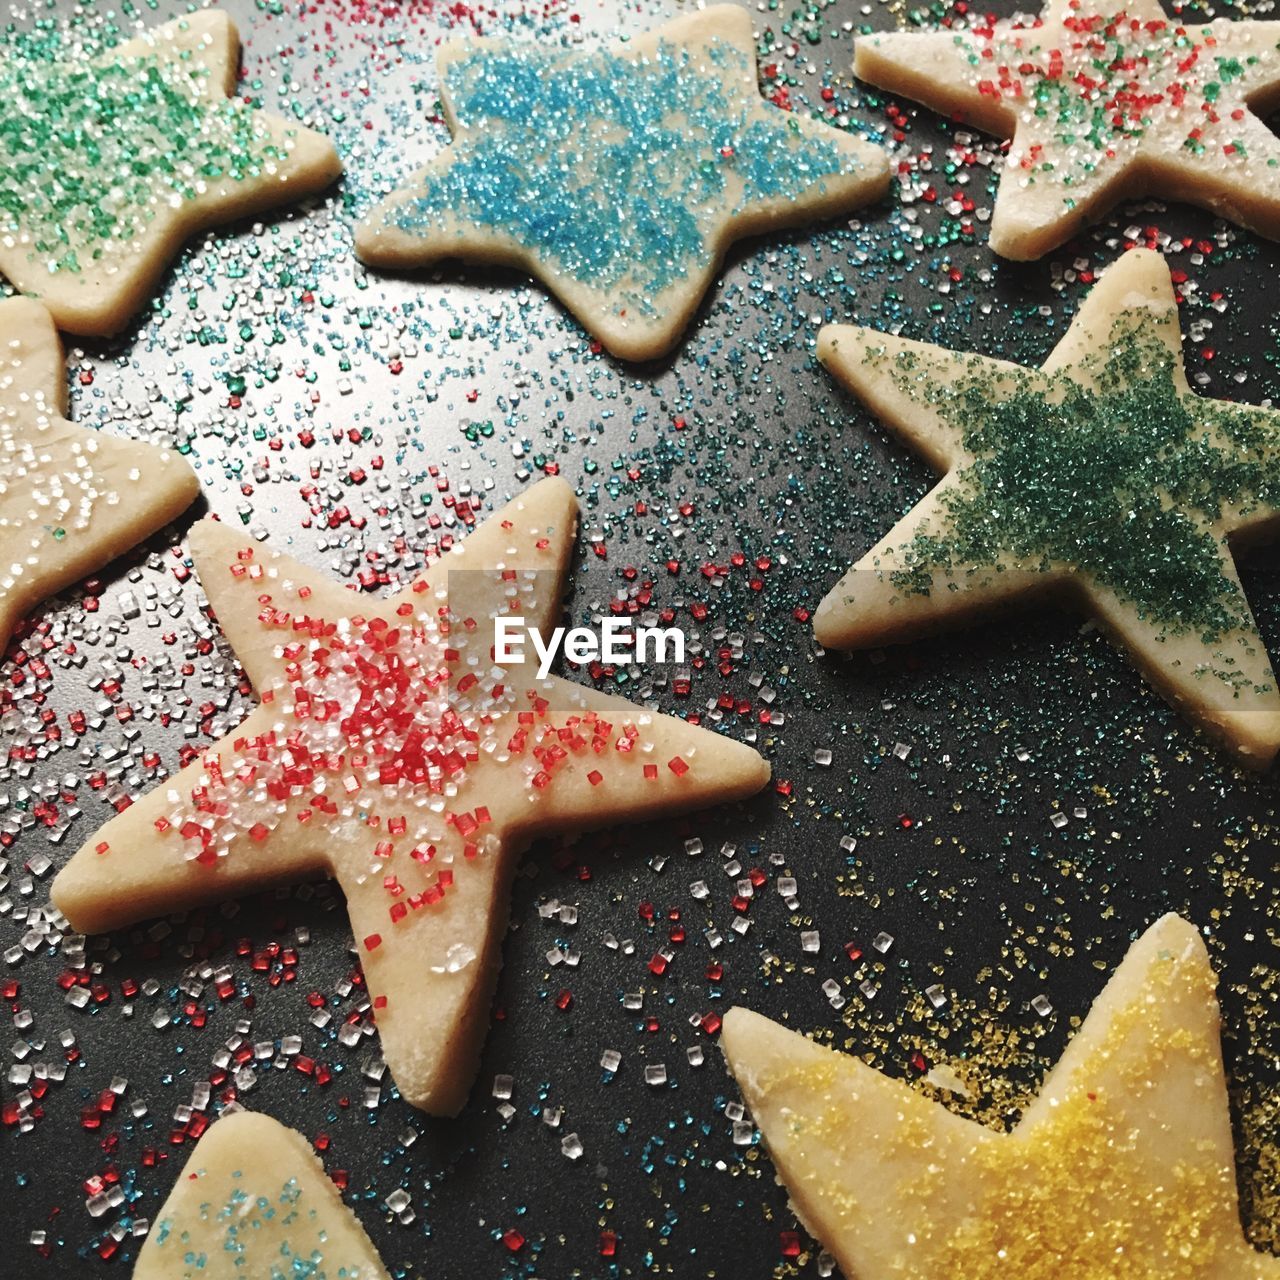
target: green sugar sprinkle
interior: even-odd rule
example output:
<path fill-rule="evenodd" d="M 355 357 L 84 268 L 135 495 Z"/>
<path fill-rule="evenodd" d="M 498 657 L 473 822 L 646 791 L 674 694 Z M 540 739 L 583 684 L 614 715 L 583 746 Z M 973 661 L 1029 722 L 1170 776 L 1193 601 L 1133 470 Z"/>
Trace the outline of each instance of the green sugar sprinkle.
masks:
<path fill-rule="evenodd" d="M 51 272 L 76 272 L 134 240 L 165 206 L 175 207 L 196 197 L 206 183 L 255 177 L 282 154 L 244 102 L 201 93 L 208 71 L 186 52 L 171 58 L 155 55 L 76 62 L 59 61 L 48 46 L 36 53 L 6 48 L 0 74 L 0 224 L 5 234 L 29 236 L 30 258 L 44 261 Z"/>
<path fill-rule="evenodd" d="M 1031 141 L 1021 159 L 1025 178 L 1051 173 L 1068 185 L 1086 183 L 1120 146 L 1138 144 L 1158 124 L 1185 122 L 1186 133 L 1179 145 L 1196 155 L 1210 152 L 1239 163 L 1250 159 L 1244 151 L 1231 145 L 1230 133 L 1236 129 L 1233 107 L 1246 108 L 1250 92 L 1265 82 L 1265 37 L 1259 37 L 1257 52 L 1249 44 L 1251 27 L 1224 22 L 1186 26 L 1168 19 L 1137 21 L 1126 9 L 1093 9 L 1073 6 L 1060 24 L 1030 25 L 1019 19 L 983 20 L 954 36 L 955 46 L 969 64 L 971 84 L 979 93 L 1005 102 L 1028 128 Z"/>
<path fill-rule="evenodd" d="M 890 579 L 909 592 L 928 592 L 935 571 L 998 569 L 1012 560 L 1036 572 L 1067 565 L 1109 589 L 1169 635 L 1195 631 L 1208 643 L 1235 629 L 1256 632 L 1247 602 L 1237 583 L 1223 572 L 1224 536 L 1213 527 L 1229 512 L 1280 511 L 1280 426 L 1274 413 L 1195 396 L 1174 383 L 1175 358 L 1151 330 L 1147 316 L 1130 312 L 1116 318 L 1108 350 L 1073 367 L 1073 376 L 1029 370 L 996 388 L 988 368 L 975 359 L 971 375 L 950 386 L 915 353 L 903 353 L 894 362 L 900 389 L 929 404 L 957 429 L 974 460 L 957 473 L 959 484 L 943 493 L 944 529 L 921 531 L 903 547 L 905 568 L 893 572 Z"/>

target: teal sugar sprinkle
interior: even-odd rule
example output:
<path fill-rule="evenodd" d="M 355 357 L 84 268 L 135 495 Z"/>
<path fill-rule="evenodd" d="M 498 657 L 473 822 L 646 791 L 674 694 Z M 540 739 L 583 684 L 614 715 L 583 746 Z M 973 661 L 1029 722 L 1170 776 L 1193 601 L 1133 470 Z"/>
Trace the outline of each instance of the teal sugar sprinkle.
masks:
<path fill-rule="evenodd" d="M 787 113 L 771 108 L 767 120 L 750 115 L 746 98 L 725 86 L 755 75 L 749 54 L 718 40 L 701 54 L 664 41 L 652 58 L 638 61 L 606 51 L 583 55 L 533 48 L 479 49 L 449 65 L 445 77 L 463 134 L 447 167 L 427 175 L 420 194 L 388 215 L 393 225 L 413 234 L 462 221 L 508 236 L 550 261 L 559 272 L 600 290 L 624 288 L 630 304 L 648 311 L 651 297 L 687 276 L 708 257 L 708 239 L 714 219 L 769 198 L 795 199 L 826 178 L 853 171 L 858 164 L 829 140 L 808 137 Z"/>
<path fill-rule="evenodd" d="M 217 95 L 202 97 L 204 68 L 186 59 L 150 56 L 74 62 L 60 61 L 53 49 L 41 45 L 36 55 L 11 46 L 0 61 L 0 229 L 9 234 L 30 236 L 31 257 L 45 262 L 50 271 L 77 272 L 135 238 L 153 221 L 159 208 L 195 199 L 204 183 L 256 177 L 267 163 L 283 156 L 246 104 Z"/>
<path fill-rule="evenodd" d="M 948 420 L 964 429 L 964 444 L 977 460 L 959 473 L 960 484 L 944 497 L 945 527 L 920 531 L 904 549 L 909 567 L 895 572 L 892 580 L 908 591 L 927 591 L 936 570 L 990 570 L 1009 557 L 1029 566 L 1071 565 L 1110 589 L 1170 635 L 1196 630 L 1208 643 L 1235 629 L 1256 630 L 1239 585 L 1223 573 L 1220 538 L 1209 526 L 1229 508 L 1280 510 L 1280 434 L 1273 414 L 1197 397 L 1175 386 L 1173 356 L 1163 344 L 1122 317 L 1118 317 L 1105 360 L 1095 357 L 1085 372 L 1095 380 L 1090 388 L 1066 376 L 1030 373 L 1008 394 L 995 395 L 983 368 L 934 402 Z M 904 356 L 899 362 L 900 384 L 914 395 L 925 395 L 924 362 Z"/>
<path fill-rule="evenodd" d="M 201 1220 L 222 1223 L 221 1258 L 239 1272 L 247 1266 L 253 1244 L 252 1237 L 280 1215 L 280 1224 L 287 1226 L 302 1224 L 319 1243 L 302 1252 L 298 1244 L 286 1238 L 279 1243 L 277 1255 L 267 1263 L 270 1270 L 264 1273 L 264 1280 L 340 1280 L 356 1275 L 355 1271 L 341 1264 L 333 1273 L 326 1268 L 323 1247 L 328 1239 L 313 1208 L 303 1210 L 301 1203 L 305 1192 L 295 1176 L 284 1181 L 275 1197 L 265 1194 L 252 1195 L 239 1187 L 232 1188 L 224 1204 L 201 1203 L 198 1212 Z M 209 1266 L 209 1254 L 188 1248 L 181 1256 L 187 1269 L 204 1270 Z M 163 1247 L 171 1237 L 173 1225 L 169 1218 L 158 1223 L 157 1244 Z M 238 1181 L 244 1174 L 238 1170 L 231 1175 Z M 189 1243 L 189 1235 L 182 1233 L 183 1243 Z"/>

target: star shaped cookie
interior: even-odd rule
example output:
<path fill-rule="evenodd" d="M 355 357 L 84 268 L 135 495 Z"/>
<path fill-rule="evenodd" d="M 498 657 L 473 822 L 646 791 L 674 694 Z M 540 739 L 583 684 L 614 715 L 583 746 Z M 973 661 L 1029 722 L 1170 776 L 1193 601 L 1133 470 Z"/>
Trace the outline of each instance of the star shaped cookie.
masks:
<path fill-rule="evenodd" d="M 744 1009 L 730 1010 L 723 1022 L 722 1047 L 799 1218 L 836 1258 L 847 1280 L 903 1280 L 955 1276 L 973 1280 L 1149 1280 L 1273 1280 L 1280 1275 L 1280 1260 L 1254 1251 L 1243 1237 L 1238 1210 L 1231 1118 L 1220 1046 L 1215 980 L 1203 943 L 1192 925 L 1172 914 L 1155 923 L 1132 947 L 1017 1125 L 1007 1134 L 960 1117 L 901 1082 Z"/>
<path fill-rule="evenodd" d="M 461 1108 L 473 1078 L 496 975 L 516 853 L 536 835 L 643 819 L 752 795 L 767 782 L 769 767 L 754 750 L 709 731 L 555 677 L 537 678 L 535 660 L 498 662 L 495 619 L 520 617 L 544 636 L 558 612 L 576 519 L 576 499 L 563 480 L 546 479 L 492 517 L 431 566 L 427 576 L 387 601 L 372 601 L 210 519 L 191 532 L 191 553 L 215 613 L 261 701 L 238 729 L 93 835 L 55 880 L 52 898 L 76 930 L 99 933 L 151 916 L 316 875 L 333 875 L 343 889 L 385 1056 L 402 1096 L 427 1112 L 450 1114 Z"/>
<path fill-rule="evenodd" d="M 860 648 L 908 638 L 1042 592 L 1067 596 L 1100 622 L 1178 709 L 1256 768 L 1268 765 L 1280 744 L 1280 692 L 1232 559 L 1233 540 L 1268 532 L 1280 513 L 1280 413 L 1192 395 L 1183 370 L 1177 306 L 1168 271 L 1160 255 L 1141 249 L 1126 254 L 1107 270 L 1040 371 L 850 326 L 830 326 L 819 332 L 818 355 L 835 376 L 942 473 L 943 481 L 837 583 L 814 612 L 815 636 L 829 648 Z"/>
<path fill-rule="evenodd" d="M 342 171 L 335 149 L 324 136 L 250 107 L 236 97 L 240 39 L 227 13 L 206 9 L 175 20 L 90 60 L 70 61 L 10 56 L 0 68 L 0 270 L 21 291 L 41 298 L 61 329 L 88 336 L 118 333 L 150 293 L 184 241 L 196 231 L 248 216 L 320 192 Z"/>
<path fill-rule="evenodd" d="M 198 494 L 197 476 L 180 456 L 165 449 L 84 428 L 66 420 L 66 376 L 61 346 L 50 315 L 40 303 L 16 297 L 0 303 L 0 655 L 5 650 L 16 624 L 33 605 L 97 570 L 178 516 Z"/>
<path fill-rule="evenodd" d="M 420 267 L 448 257 L 508 265 L 538 277 L 607 349 L 626 360 L 654 359 L 675 347 L 733 239 L 834 217 L 882 197 L 888 186 L 888 159 L 881 149 L 825 124 L 764 102 L 759 95 L 750 15 L 735 5 L 721 5 L 687 15 L 612 49 L 584 52 L 492 41 L 450 42 L 439 52 L 441 98 L 454 141 L 410 185 L 379 204 L 356 229 L 356 254 L 368 264 L 399 268 Z"/>
<path fill-rule="evenodd" d="M 982 17 L 963 30 L 867 35 L 856 43 L 854 71 L 861 79 L 999 136 L 1012 138 L 991 223 L 990 244 L 995 253 L 1025 261 L 1049 253 L 1120 200 L 1156 196 L 1189 202 L 1274 239 L 1280 237 L 1280 144 L 1261 119 L 1280 102 L 1280 22 L 1170 19 L 1155 0 L 1110 5 L 1104 0 L 1052 0 L 1037 19 Z"/>
<path fill-rule="evenodd" d="M 322 1280 L 389 1280 L 375 1248 L 303 1136 L 265 1115 L 237 1110 L 215 1121 L 202 1135 L 154 1222 L 139 1254 L 132 1280 L 246 1280 L 251 1277 L 311 1277 Z"/>

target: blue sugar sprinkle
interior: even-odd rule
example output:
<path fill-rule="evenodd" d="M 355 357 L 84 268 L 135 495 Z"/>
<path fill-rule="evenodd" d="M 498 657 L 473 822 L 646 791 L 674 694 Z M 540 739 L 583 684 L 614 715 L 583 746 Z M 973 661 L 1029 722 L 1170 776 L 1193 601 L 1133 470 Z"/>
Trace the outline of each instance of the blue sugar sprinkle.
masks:
<path fill-rule="evenodd" d="M 663 41 L 653 57 L 639 61 L 606 51 L 584 54 L 533 48 L 478 49 L 449 65 L 444 76 L 461 130 L 446 167 L 425 176 L 421 190 L 387 215 L 390 224 L 413 235 L 460 222 L 504 234 L 548 261 L 554 270 L 599 290 L 623 289 L 617 303 L 653 314 L 652 298 L 706 261 L 712 225 L 724 214 L 737 214 L 759 199 L 796 198 L 832 177 L 860 167 L 830 139 L 809 137 L 786 111 L 770 107 L 767 119 L 752 118 L 737 85 L 755 73 L 750 55 L 718 39 L 697 52 Z"/>

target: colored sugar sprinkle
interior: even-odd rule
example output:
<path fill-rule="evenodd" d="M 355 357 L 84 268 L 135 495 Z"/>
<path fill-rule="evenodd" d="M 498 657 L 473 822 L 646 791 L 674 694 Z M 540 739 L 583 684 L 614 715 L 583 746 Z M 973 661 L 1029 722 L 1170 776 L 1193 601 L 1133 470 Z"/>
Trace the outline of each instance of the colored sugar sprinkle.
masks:
<path fill-rule="evenodd" d="M 1280 510 L 1280 428 L 1271 412 L 1198 397 L 1176 386 L 1174 356 L 1145 326 L 1142 313 L 1121 313 L 1101 354 L 1090 354 L 1067 374 L 1027 370 L 993 395 L 990 373 L 980 365 L 953 387 L 930 379 L 928 358 L 908 351 L 897 359 L 897 384 L 963 432 L 963 444 L 975 460 L 957 471 L 958 484 L 942 492 L 945 528 L 920 530 L 904 548 L 908 567 L 892 572 L 893 581 L 910 591 L 927 592 L 939 568 L 962 574 L 1009 564 L 1010 558 L 1033 571 L 1071 565 L 1134 606 L 1170 634 L 1193 631 L 1212 641 L 1235 629 L 1255 630 L 1240 584 L 1223 572 L 1224 537 L 1211 527 L 1228 509 L 1244 516 L 1259 509 Z"/>
<path fill-rule="evenodd" d="M 89 62 L 60 61 L 48 46 L 37 56 L 6 57 L 0 67 L 0 232 L 30 246 L 31 257 L 43 261 L 50 272 L 78 272 L 128 246 L 159 213 L 197 198 L 210 184 L 258 176 L 283 155 L 244 102 L 223 97 L 222 89 L 190 50 L 124 57 L 108 55 Z"/>
<path fill-rule="evenodd" d="M 1195 28 L 1130 10 L 1096 11 L 1073 6 L 1060 27 L 1042 21 L 988 19 L 955 41 L 972 68 L 975 89 L 1007 105 L 1040 143 L 1025 146 L 1019 162 L 1028 174 L 1044 173 L 1069 186 L 1085 183 L 1104 162 L 1129 153 L 1150 133 L 1181 133 L 1180 144 L 1196 156 L 1208 152 L 1247 161 L 1253 138 L 1269 136 L 1244 124 L 1246 100 L 1253 90 L 1275 78 L 1275 60 L 1260 57 L 1277 46 L 1253 45 L 1250 24 L 1235 25 L 1228 19 Z M 1271 148 L 1265 163 L 1275 167 L 1278 157 Z M 1050 137 L 1056 145 L 1051 152 L 1041 144 Z"/>
<path fill-rule="evenodd" d="M 827 177 L 851 172 L 857 164 L 828 141 L 806 136 L 787 113 L 753 114 L 744 95 L 728 86 L 755 74 L 749 54 L 718 38 L 699 51 L 662 41 L 653 56 L 637 59 L 605 51 L 583 54 L 520 48 L 473 51 L 447 64 L 444 81 L 461 131 L 444 166 L 426 173 L 421 192 L 388 215 L 395 226 L 411 234 L 465 221 L 511 237 L 520 245 L 550 258 L 559 272 L 599 290 L 621 289 L 628 305 L 652 313 L 652 298 L 707 260 L 714 223 L 765 199 L 795 199 Z"/>
<path fill-rule="evenodd" d="M 271 1280 L 340 1280 L 351 1273 L 345 1267 L 326 1269 L 327 1236 L 323 1219 L 309 1203 L 297 1178 L 289 1178 L 273 1197 L 233 1187 L 222 1203 L 210 1199 L 199 1204 L 199 1223 L 216 1224 L 222 1233 L 215 1256 L 198 1247 L 210 1237 L 207 1232 L 162 1218 L 154 1226 L 155 1243 L 179 1255 L 167 1264 L 186 1268 L 183 1274 L 220 1274 L 219 1268 L 229 1266 L 237 1273 L 261 1267 L 266 1253 L 270 1258 Z M 204 1168 L 183 1175 L 192 1181 L 210 1177 Z M 251 1171 L 236 1170 L 230 1175 L 233 1181 L 255 1177 Z"/>

